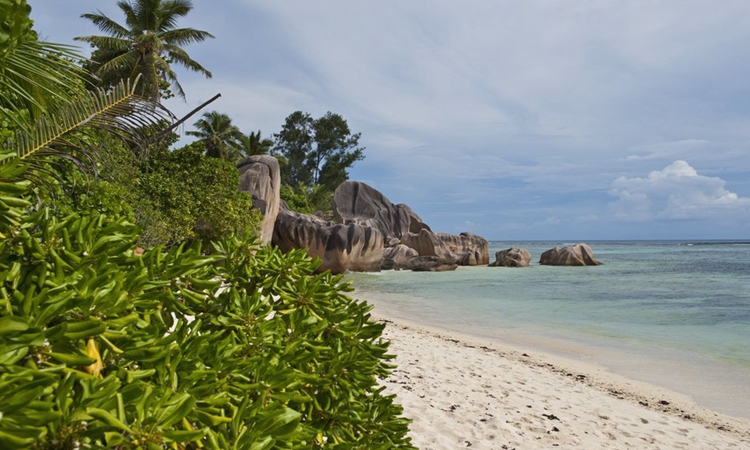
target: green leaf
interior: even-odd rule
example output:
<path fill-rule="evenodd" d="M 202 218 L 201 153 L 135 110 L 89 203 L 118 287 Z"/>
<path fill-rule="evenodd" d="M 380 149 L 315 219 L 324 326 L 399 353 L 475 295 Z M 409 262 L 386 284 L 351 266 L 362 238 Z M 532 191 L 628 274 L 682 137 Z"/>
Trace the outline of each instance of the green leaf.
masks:
<path fill-rule="evenodd" d="M 80 353 L 68 353 L 48 352 L 47 355 L 66 365 L 76 367 L 87 366 L 93 364 L 96 360 Z"/>
<path fill-rule="evenodd" d="M 183 442 L 196 441 L 201 439 L 205 436 L 207 432 L 206 428 L 199 430 L 167 430 L 163 432 L 165 438 L 172 442 Z"/>
<path fill-rule="evenodd" d="M 132 433 L 132 430 L 128 426 L 123 423 L 112 414 L 104 409 L 90 407 L 86 409 L 86 413 L 94 418 L 99 420 L 105 424 L 110 427 L 119 429 L 127 432 Z"/>
<path fill-rule="evenodd" d="M 28 323 L 23 318 L 14 316 L 5 316 L 0 318 L 0 336 L 6 334 L 18 332 L 27 330 L 29 327 Z"/>
<path fill-rule="evenodd" d="M 190 394 L 182 393 L 174 396 L 169 400 L 171 404 L 162 410 L 157 417 L 157 420 L 160 427 L 167 428 L 188 415 L 196 401 Z"/>
<path fill-rule="evenodd" d="M 90 320 L 78 322 L 68 322 L 66 325 L 66 329 L 63 334 L 68 338 L 72 340 L 85 338 L 103 333 L 106 329 L 106 324 L 102 323 L 99 319 L 90 319 Z"/>

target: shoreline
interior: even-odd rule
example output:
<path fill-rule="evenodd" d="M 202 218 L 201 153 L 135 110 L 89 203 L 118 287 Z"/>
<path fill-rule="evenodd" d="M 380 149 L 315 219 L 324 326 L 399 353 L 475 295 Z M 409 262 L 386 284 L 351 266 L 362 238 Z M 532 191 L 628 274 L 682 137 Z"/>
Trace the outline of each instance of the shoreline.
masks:
<path fill-rule="evenodd" d="M 383 382 L 388 393 L 396 394 L 406 416 L 414 420 L 411 433 L 416 446 L 425 449 L 480 448 L 485 449 L 590 448 L 683 448 L 750 449 L 750 421 L 725 415 L 699 406 L 685 395 L 616 374 L 598 365 L 508 343 L 496 338 L 483 338 L 400 319 L 378 308 L 377 303 L 369 301 L 374 307 L 372 318 L 386 324 L 384 338 L 391 341 L 390 353 L 396 355 L 394 362 L 399 367 Z"/>
<path fill-rule="evenodd" d="M 623 377 L 663 388 L 684 395 L 700 406 L 740 420 L 750 420 L 750 386 L 746 382 L 749 366 L 736 363 L 713 353 L 695 351 L 681 343 L 682 347 L 647 343 L 634 337 L 592 333 L 585 329 L 580 330 L 526 324 L 524 319 L 497 324 L 493 311 L 489 310 L 488 320 L 467 314 L 444 300 L 434 302 L 418 292 L 389 293 L 357 288 L 355 292 L 377 306 L 378 314 L 387 317 L 405 318 L 415 324 L 434 328 L 450 333 L 457 333 L 491 342 L 498 342 L 518 348 L 525 348 L 579 362 L 595 364 Z M 475 305 L 467 299 L 466 304 Z"/>

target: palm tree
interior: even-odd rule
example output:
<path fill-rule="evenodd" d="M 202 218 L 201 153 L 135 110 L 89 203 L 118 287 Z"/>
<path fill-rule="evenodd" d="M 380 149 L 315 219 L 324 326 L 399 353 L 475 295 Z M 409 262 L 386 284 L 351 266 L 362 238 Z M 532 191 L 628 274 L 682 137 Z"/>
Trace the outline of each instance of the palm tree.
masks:
<path fill-rule="evenodd" d="M 239 149 L 243 156 L 247 157 L 255 155 L 265 155 L 269 153 L 274 144 L 273 140 L 266 138 L 265 139 L 261 138 L 261 133 L 259 129 L 257 132 L 252 132 L 248 134 L 243 134 L 238 138 Z"/>
<path fill-rule="evenodd" d="M 237 147 L 237 142 L 242 135 L 241 131 L 232 123 L 231 119 L 228 115 L 215 111 L 204 113 L 202 118 L 195 122 L 194 125 L 197 131 L 188 131 L 186 134 L 197 137 L 205 144 L 207 156 L 215 157 L 230 161 L 236 161 L 240 156 L 240 152 Z"/>
<path fill-rule="evenodd" d="M 74 39 L 87 42 L 96 49 L 92 56 L 92 70 L 99 79 L 102 87 L 108 87 L 123 79 L 133 79 L 140 74 L 142 79 L 139 94 L 158 102 L 163 96 L 168 97 L 175 93 L 184 99 L 185 94 L 170 64 L 176 63 L 210 78 L 211 73 L 188 55 L 182 47 L 195 42 L 201 42 L 214 36 L 207 32 L 189 28 L 175 28 L 179 18 L 186 16 L 193 7 L 190 0 L 121 0 L 116 4 L 125 15 L 125 25 L 121 25 L 100 12 L 81 15 L 90 20 L 103 32 L 109 36 L 82 36 Z"/>

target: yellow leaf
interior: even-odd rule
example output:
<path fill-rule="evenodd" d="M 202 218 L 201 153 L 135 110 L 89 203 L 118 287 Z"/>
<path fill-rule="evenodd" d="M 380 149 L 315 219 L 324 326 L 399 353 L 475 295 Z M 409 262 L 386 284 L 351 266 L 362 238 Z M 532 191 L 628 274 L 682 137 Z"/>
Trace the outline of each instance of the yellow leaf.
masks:
<path fill-rule="evenodd" d="M 96 342 L 93 338 L 90 338 L 87 343 L 87 355 L 91 358 L 95 359 L 94 363 L 83 368 L 88 373 L 96 376 L 100 378 L 104 378 L 101 373 L 104 367 L 99 351 L 98 346 Z"/>

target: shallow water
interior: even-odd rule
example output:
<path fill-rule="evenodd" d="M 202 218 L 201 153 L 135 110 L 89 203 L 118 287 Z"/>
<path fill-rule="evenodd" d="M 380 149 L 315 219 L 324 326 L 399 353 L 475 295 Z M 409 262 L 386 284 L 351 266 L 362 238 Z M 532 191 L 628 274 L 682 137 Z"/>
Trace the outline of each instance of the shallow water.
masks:
<path fill-rule="evenodd" d="M 554 267 L 537 265 L 539 255 L 548 248 L 572 244 L 557 242 L 491 242 L 490 254 L 493 261 L 495 252 L 513 246 L 525 248 L 532 252 L 532 266 L 527 268 L 461 267 L 453 272 L 432 273 L 399 271 L 346 275 L 363 298 L 370 299 L 382 310 L 394 316 L 479 336 L 500 339 L 598 363 L 619 374 L 665 387 L 690 396 L 700 405 L 738 417 L 750 418 L 750 242 L 589 242 L 596 256 L 605 265 L 588 267 Z"/>

